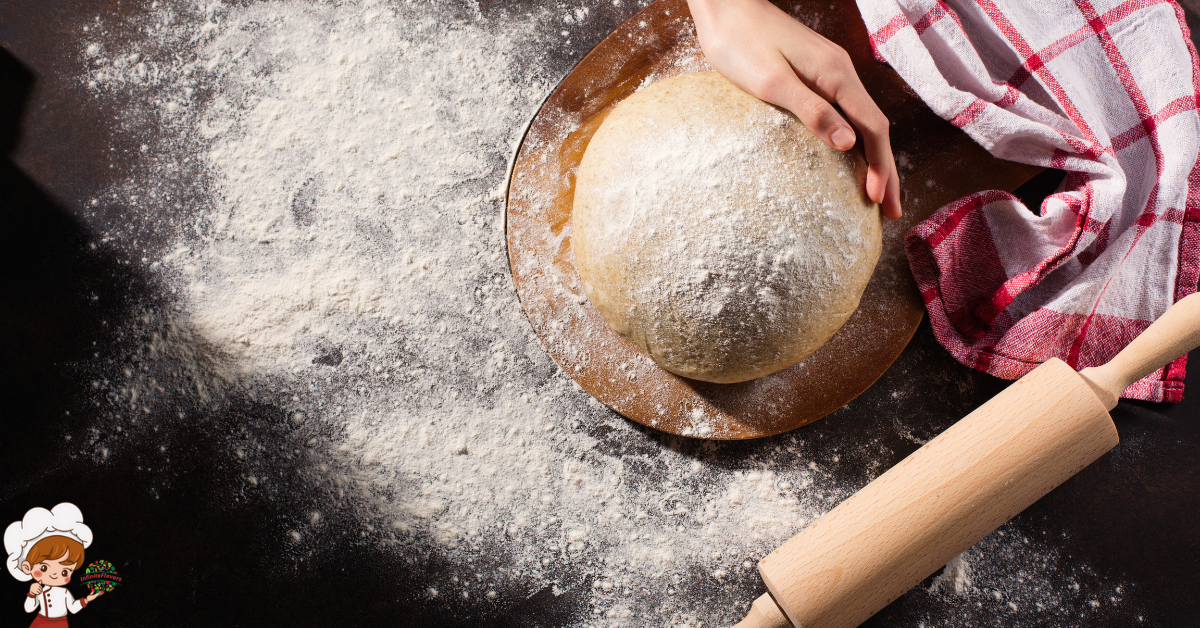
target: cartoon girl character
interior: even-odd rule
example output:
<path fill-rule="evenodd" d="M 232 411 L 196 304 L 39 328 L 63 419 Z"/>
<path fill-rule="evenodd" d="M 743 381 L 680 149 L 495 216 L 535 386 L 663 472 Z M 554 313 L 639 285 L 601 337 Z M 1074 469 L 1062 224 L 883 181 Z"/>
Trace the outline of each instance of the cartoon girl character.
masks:
<path fill-rule="evenodd" d="M 74 504 L 60 503 L 52 509 L 34 508 L 28 511 L 22 520 L 9 524 L 4 535 L 4 545 L 8 556 L 6 565 L 10 573 L 19 581 L 34 581 L 28 592 L 24 607 L 27 612 L 39 612 L 30 628 L 67 628 L 67 612 L 76 613 L 104 592 L 96 591 L 82 600 L 76 600 L 65 586 L 84 561 L 84 549 L 92 543 L 92 531 L 83 522 L 82 513 Z"/>

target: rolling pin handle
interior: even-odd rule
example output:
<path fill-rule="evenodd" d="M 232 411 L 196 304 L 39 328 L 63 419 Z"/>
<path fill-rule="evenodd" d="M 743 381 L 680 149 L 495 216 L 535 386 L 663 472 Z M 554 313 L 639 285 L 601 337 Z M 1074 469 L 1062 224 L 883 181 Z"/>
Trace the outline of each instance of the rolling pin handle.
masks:
<path fill-rule="evenodd" d="M 743 620 L 732 628 L 792 628 L 792 625 L 769 593 L 765 593 L 754 601 L 749 612 Z"/>
<path fill-rule="evenodd" d="M 1195 293 L 1178 301 L 1105 365 L 1087 368 L 1079 371 L 1109 411 L 1116 406 L 1117 400 L 1127 387 L 1169 362 L 1200 345 L 1200 293 Z"/>

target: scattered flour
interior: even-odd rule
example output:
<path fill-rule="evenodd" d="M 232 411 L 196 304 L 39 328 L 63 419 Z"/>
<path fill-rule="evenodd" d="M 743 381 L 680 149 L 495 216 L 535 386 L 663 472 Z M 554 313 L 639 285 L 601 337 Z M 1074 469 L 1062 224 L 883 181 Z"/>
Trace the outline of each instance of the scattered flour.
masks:
<path fill-rule="evenodd" d="M 933 578 L 921 602 L 949 602 L 963 609 L 958 617 L 938 617 L 939 613 L 926 614 L 925 627 L 968 625 L 1135 625 L 1143 620 L 1124 603 L 1131 586 L 1097 575 L 1086 565 L 1062 557 L 1042 538 L 1005 526 L 948 563 L 940 574 Z"/>
<path fill-rule="evenodd" d="M 970 566 L 965 552 L 951 560 L 940 574 L 935 577 L 930 587 L 930 592 L 937 592 L 942 591 L 959 595 L 963 595 L 971 585 L 970 574 Z"/>
<path fill-rule="evenodd" d="M 151 223 L 168 236 L 139 252 L 162 281 L 171 304 L 145 314 L 140 364 L 163 360 L 179 367 L 168 383 L 143 368 L 97 384 L 132 413 L 147 412 L 170 387 L 201 405 L 235 393 L 269 396 L 308 439 L 303 446 L 242 445 L 231 437 L 230 457 L 245 468 L 246 490 L 268 490 L 276 482 L 274 449 L 304 462 L 305 478 L 327 491 L 327 502 L 300 512 L 280 543 L 309 544 L 318 555 L 322 527 L 335 510 L 352 512 L 382 548 L 442 556 L 467 571 L 478 558 L 492 567 L 477 579 L 448 573 L 429 583 L 429 599 L 456 596 L 504 608 L 543 588 L 557 595 L 582 588 L 589 608 L 574 625 L 718 625 L 736 622 L 761 587 L 752 565 L 882 469 L 873 439 L 863 437 L 857 471 L 836 473 L 851 457 L 826 444 L 786 434 L 755 450 L 646 434 L 586 395 L 551 361 L 534 335 L 515 296 L 504 250 L 503 203 L 497 194 L 525 125 L 570 65 L 556 61 L 577 26 L 608 10 L 631 16 L 636 7 L 558 7 L 484 16 L 470 9 L 426 3 L 297 1 L 156 6 L 130 27 L 106 29 L 98 19 L 79 46 L 83 80 L 101 104 L 118 110 L 118 127 L 144 139 L 141 171 L 100 199 L 128 208 L 130 224 Z M 936 588 L 959 595 L 989 585 L 962 561 Z M 121 244 L 133 239 L 115 227 L 108 239 Z M 994 554 L 1010 546 L 1001 541 L 982 551 Z"/>

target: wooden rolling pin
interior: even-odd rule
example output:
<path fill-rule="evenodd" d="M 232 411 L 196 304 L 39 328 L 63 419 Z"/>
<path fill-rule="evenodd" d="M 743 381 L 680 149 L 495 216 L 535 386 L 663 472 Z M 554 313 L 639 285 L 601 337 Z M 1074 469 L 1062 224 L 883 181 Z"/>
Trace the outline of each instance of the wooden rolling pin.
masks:
<path fill-rule="evenodd" d="M 754 602 L 748 616 L 734 628 L 785 628 L 790 623 L 803 628 L 851 628 L 855 627 L 1119 443 L 1117 432 L 1108 414 L 1125 388 L 1165 363 L 1200 345 L 1200 294 L 1192 294 L 1179 301 L 1108 363 L 1077 373 L 1057 358 L 1047 361 L 860 490 L 759 562 L 759 570 L 769 591 Z"/>

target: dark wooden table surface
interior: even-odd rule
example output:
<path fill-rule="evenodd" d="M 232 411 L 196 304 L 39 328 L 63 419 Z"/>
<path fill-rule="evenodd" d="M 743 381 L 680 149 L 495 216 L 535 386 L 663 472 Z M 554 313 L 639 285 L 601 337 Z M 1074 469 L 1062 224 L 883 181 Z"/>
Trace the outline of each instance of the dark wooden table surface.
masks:
<path fill-rule="evenodd" d="M 91 249 L 92 236 L 127 220 L 119 205 L 93 211 L 84 203 L 124 175 L 135 147 L 85 95 L 74 66 L 78 43 L 68 26 L 91 14 L 139 12 L 143 3 L 108 0 L 0 0 L 0 319 L 0 407 L 4 452 L 0 459 L 0 524 L 17 520 L 32 506 L 67 500 L 79 504 L 96 530 L 101 554 L 124 557 L 117 567 L 129 582 L 111 598 L 70 619 L 74 626 L 392 625 L 401 626 L 474 625 L 552 626 L 573 624 L 586 614 L 581 596 L 537 592 L 524 601 L 496 609 L 478 601 L 430 600 L 417 593 L 446 566 L 434 560 L 399 566 L 367 545 L 336 536 L 322 565 L 288 565 L 266 575 L 249 568 L 246 557 L 280 553 L 281 513 L 305 499 L 306 484 L 284 478 L 272 493 L 234 504 L 230 499 L 231 470 L 221 464 L 222 433 L 251 424 L 267 439 L 283 410 L 264 401 L 236 400 L 217 413 L 196 409 L 187 426 L 173 428 L 171 456 L 162 455 L 158 442 L 137 443 L 104 465 L 80 451 L 99 415 L 86 369 L 94 354 L 117 352 L 135 340 L 122 336 L 120 323 L 163 295 L 158 280 L 138 263 L 139 249 L 159 237 L 151 226 L 137 232 L 144 239 Z M 1080 611 L 1079 626 L 1200 626 L 1200 353 L 1193 353 L 1186 401 L 1172 405 L 1123 401 L 1113 413 L 1123 444 L 1009 523 L 1005 531 L 1046 536 L 1059 561 L 1088 566 L 1073 576 L 1083 583 L 1124 582 L 1122 603 L 1102 612 Z M 947 374 L 972 381 L 967 407 L 979 405 L 1007 383 L 965 369 L 945 355 L 924 323 L 912 344 L 885 378 L 932 382 Z M 867 625 L 913 627 L 936 615 L 937 599 L 914 591 L 878 614 Z M 600 12 L 551 70 L 561 76 L 636 7 Z M 26 585 L 0 576 L 0 626 L 24 626 L 31 618 L 20 610 Z M 839 426 L 874 421 L 887 432 L 889 421 L 871 417 L 871 391 L 858 404 L 808 427 L 836 436 Z M 926 418 L 922 428 L 931 435 L 959 418 L 946 410 Z M 1005 625 L 1003 614 L 959 618 L 957 625 Z M 884 440 L 898 459 L 917 445 L 896 436 Z M 735 453 L 768 450 L 776 441 L 768 439 L 733 445 Z M 1049 181 L 1041 178 L 1021 192 L 1032 199 Z M 386 578 L 363 580 L 362 568 L 388 574 Z M 359 523 L 349 518 L 335 523 L 352 531 Z M 1188 23 L 1197 28 L 1195 6 L 1188 6 Z M 746 601 L 757 593 L 753 584 L 745 584 Z M 647 442 L 660 438 L 647 429 Z M 287 461 L 278 469 L 289 478 Z"/>

